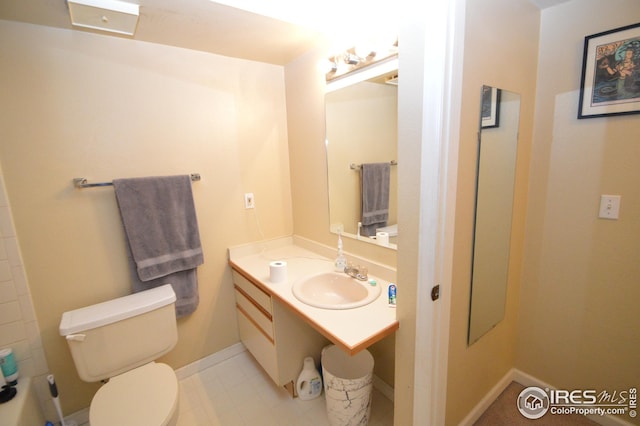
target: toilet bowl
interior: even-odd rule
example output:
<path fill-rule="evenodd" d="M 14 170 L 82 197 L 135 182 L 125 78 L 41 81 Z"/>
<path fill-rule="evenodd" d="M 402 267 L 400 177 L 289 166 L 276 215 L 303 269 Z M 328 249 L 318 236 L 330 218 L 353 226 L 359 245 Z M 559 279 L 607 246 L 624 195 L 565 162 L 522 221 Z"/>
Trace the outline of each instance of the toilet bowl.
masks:
<path fill-rule="evenodd" d="M 178 413 L 178 382 L 174 371 L 166 364 L 152 362 L 143 366 L 118 376 L 111 378 L 109 382 L 100 388 L 92 400 L 90 408 L 90 426 L 141 426 L 146 425 L 173 426 L 177 423 Z"/>
<path fill-rule="evenodd" d="M 89 408 L 90 426 L 173 426 L 177 423 L 179 394 L 177 377 L 171 366 L 154 361 L 172 349 L 177 342 L 177 328 L 175 314 L 175 294 L 170 284 L 157 288 L 64 313 L 60 325 L 60 334 L 66 338 L 80 379 L 89 382 L 108 380 L 96 393 Z"/>

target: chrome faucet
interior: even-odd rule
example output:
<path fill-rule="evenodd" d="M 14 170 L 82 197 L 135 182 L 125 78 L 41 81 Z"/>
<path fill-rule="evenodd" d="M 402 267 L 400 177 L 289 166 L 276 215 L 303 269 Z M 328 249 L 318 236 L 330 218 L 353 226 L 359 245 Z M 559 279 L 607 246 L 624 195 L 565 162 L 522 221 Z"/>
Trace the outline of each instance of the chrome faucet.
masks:
<path fill-rule="evenodd" d="M 346 267 L 344 268 L 344 272 L 351 277 L 357 279 L 361 281 L 366 281 L 368 278 L 368 268 L 364 266 L 356 265 L 354 266 L 352 262 L 348 262 Z"/>

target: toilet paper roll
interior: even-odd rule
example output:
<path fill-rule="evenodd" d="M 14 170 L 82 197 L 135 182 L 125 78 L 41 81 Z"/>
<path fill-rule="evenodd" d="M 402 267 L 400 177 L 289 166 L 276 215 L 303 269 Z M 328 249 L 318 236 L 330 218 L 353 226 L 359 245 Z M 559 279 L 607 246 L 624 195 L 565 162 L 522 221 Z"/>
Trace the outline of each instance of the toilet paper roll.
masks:
<path fill-rule="evenodd" d="M 387 232 L 377 232 L 376 235 L 377 244 L 385 246 L 389 245 L 389 233 Z"/>
<path fill-rule="evenodd" d="M 270 281 L 273 283 L 281 283 L 287 281 L 287 263 L 283 261 L 274 261 L 269 264 L 270 270 Z"/>

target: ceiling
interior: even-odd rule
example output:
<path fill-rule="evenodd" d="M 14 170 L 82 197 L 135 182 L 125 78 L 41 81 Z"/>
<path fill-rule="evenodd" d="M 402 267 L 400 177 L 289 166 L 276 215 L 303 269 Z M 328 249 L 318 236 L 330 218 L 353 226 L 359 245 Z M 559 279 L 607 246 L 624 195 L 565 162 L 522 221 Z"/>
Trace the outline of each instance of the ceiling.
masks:
<path fill-rule="evenodd" d="M 546 9 L 544 8 L 552 7 L 565 2 L 569 1 L 571 0 L 529 0 L 529 1 L 537 6 L 541 9 Z"/>
<path fill-rule="evenodd" d="M 333 29 L 344 28 L 353 22 L 353 15 L 344 9 L 351 5 L 352 10 L 362 6 L 362 0 L 329 0 L 305 2 L 303 7 L 293 8 L 291 0 L 220 0 L 216 2 L 204 0 L 128 0 L 140 5 L 140 16 L 134 37 L 113 35 L 137 40 L 162 44 L 280 65 L 284 65 L 325 40 L 317 24 L 322 19 L 321 15 L 329 13 L 333 23 Z M 1 0 L 0 5 L 0 19 L 23 22 L 66 29 L 72 29 L 66 0 Z M 554 6 L 569 0 L 529 0 L 541 9 Z M 346 24 L 336 21 L 345 15 L 350 21 Z M 390 8 L 384 8 L 386 21 L 390 19 Z M 78 31 L 101 32 L 84 29 L 77 29 Z M 369 7 L 372 0 L 365 0 Z"/>
<path fill-rule="evenodd" d="M 140 4 L 140 16 L 134 37 L 114 35 L 115 36 L 185 48 L 274 64 L 284 65 L 316 45 L 321 39 L 320 33 L 315 30 L 207 0 L 139 0 L 134 2 Z M 59 28 L 72 29 L 66 0 L 1 0 L 0 5 L 0 19 L 23 22 Z M 78 29 L 76 30 L 107 34 L 99 31 Z"/>

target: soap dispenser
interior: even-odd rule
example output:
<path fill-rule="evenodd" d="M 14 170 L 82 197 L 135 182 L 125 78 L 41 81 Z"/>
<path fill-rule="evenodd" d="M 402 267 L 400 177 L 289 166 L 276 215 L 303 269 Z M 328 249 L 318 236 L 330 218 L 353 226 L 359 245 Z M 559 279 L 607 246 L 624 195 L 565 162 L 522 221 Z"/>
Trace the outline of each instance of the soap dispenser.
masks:
<path fill-rule="evenodd" d="M 335 261 L 335 271 L 340 272 L 344 272 L 345 268 L 347 265 L 347 261 L 343 253 L 343 245 L 341 237 L 341 233 L 338 233 L 338 254 Z"/>
<path fill-rule="evenodd" d="M 315 366 L 314 359 L 311 357 L 304 358 L 303 368 L 297 380 L 296 386 L 298 397 L 302 400 L 310 400 L 320 396 L 322 389 L 322 380 L 320 374 Z"/>

